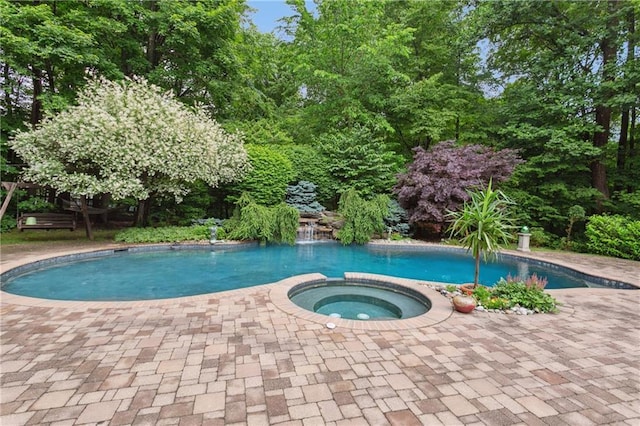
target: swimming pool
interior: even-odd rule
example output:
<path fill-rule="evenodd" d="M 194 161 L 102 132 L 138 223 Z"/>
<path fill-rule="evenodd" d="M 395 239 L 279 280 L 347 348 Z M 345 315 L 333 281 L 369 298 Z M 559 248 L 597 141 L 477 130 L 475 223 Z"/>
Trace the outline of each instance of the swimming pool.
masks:
<path fill-rule="evenodd" d="M 291 246 L 266 246 L 252 245 L 199 247 L 190 250 L 183 246 L 139 247 L 134 249 L 110 250 L 55 259 L 30 265 L 12 270 L 2 275 L 2 290 L 14 294 L 56 300 L 72 300 L 113 301 L 161 299 L 217 292 L 276 282 L 285 278 L 308 273 L 318 272 L 328 277 L 342 278 L 345 272 L 362 272 L 445 283 L 462 283 L 473 281 L 474 261 L 465 250 L 443 246 L 395 246 L 377 245 L 345 247 L 335 243 L 317 243 Z M 500 261 L 481 265 L 479 282 L 491 286 L 502 277 L 535 274 L 549 278 L 548 289 L 575 287 L 598 286 L 598 281 L 590 282 L 588 276 L 557 267 L 512 256 L 501 256 Z"/>

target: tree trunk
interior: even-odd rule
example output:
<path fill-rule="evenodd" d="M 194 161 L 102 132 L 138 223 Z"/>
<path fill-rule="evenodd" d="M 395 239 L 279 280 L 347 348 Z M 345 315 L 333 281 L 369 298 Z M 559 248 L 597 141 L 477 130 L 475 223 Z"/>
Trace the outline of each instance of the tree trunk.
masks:
<path fill-rule="evenodd" d="M 49 91 L 51 94 L 55 94 L 55 74 L 53 65 L 51 61 L 47 60 L 46 67 L 47 82 Z"/>
<path fill-rule="evenodd" d="M 631 120 L 629 134 L 628 145 L 629 159 L 628 164 L 637 164 L 636 158 L 638 154 L 636 148 L 635 140 L 637 116 L 637 111 L 635 107 L 631 107 Z M 627 186 L 627 192 L 631 193 L 637 188 L 637 184 L 635 187 L 631 182 Z"/>
<path fill-rule="evenodd" d="M 630 109 L 629 107 L 625 107 L 622 112 L 621 117 L 621 124 L 619 140 L 617 155 L 617 167 L 619 171 L 624 170 L 625 166 L 625 161 L 628 154 L 627 147 L 628 149 L 628 133 L 629 123 Z"/>
<path fill-rule="evenodd" d="M 474 289 L 478 286 L 479 282 L 479 278 L 480 260 L 480 253 L 478 253 L 475 258 L 475 263 L 474 282 Z"/>
<path fill-rule="evenodd" d="M 610 131 L 611 108 L 604 106 L 596 106 L 596 122 L 603 130 L 596 132 L 593 137 L 593 146 L 604 149 L 608 142 Z M 606 167 L 604 163 L 601 159 L 596 159 L 591 163 L 592 182 L 592 186 L 603 194 L 604 199 L 609 199 L 609 193 Z"/>
<path fill-rule="evenodd" d="M 111 198 L 111 194 L 107 193 L 108 194 L 103 194 L 100 198 L 100 207 L 105 209 L 105 212 L 101 214 L 101 219 L 104 224 L 108 224 L 109 206 Z"/>
<path fill-rule="evenodd" d="M 88 212 L 87 200 L 86 195 L 82 195 L 81 198 L 81 207 L 83 219 L 85 223 L 85 228 L 87 237 L 93 242 L 94 238 L 92 230 L 90 218 Z"/>
<path fill-rule="evenodd" d="M 40 98 L 42 94 L 42 70 L 34 66 L 32 68 L 33 75 L 32 79 L 33 87 L 33 92 L 31 112 L 30 119 L 30 124 L 35 128 L 36 124 L 40 122 L 42 118 L 42 102 Z"/>
<path fill-rule="evenodd" d="M 635 9 L 631 9 L 628 14 L 629 34 L 628 38 L 629 42 L 627 47 L 628 53 L 628 62 L 632 64 L 635 59 L 635 52 L 637 39 L 635 33 Z M 629 158 L 632 159 L 637 155 L 635 144 L 637 113 L 636 105 L 631 105 L 631 119 L 628 140 L 628 145 Z M 633 161 L 630 161 L 631 164 L 637 164 Z"/>
<path fill-rule="evenodd" d="M 147 48 L 147 59 L 152 68 L 155 68 L 156 64 L 155 65 L 156 47 L 156 34 L 153 30 L 149 35 L 148 37 Z"/>
<path fill-rule="evenodd" d="M 158 38 L 158 34 L 155 28 L 150 28 L 147 40 L 147 52 L 146 50 L 147 60 L 152 68 L 150 69 L 155 69 L 158 65 L 159 62 L 158 57 L 157 46 Z M 149 5 L 149 9 L 153 15 L 159 9 L 156 1 L 152 1 L 148 3 Z"/>
<path fill-rule="evenodd" d="M 637 117 L 637 110 L 634 106 L 631 109 L 631 123 L 629 133 L 629 137 L 628 141 L 629 147 L 629 156 L 632 160 L 637 154 L 635 142 L 636 129 Z"/>
<path fill-rule="evenodd" d="M 148 221 L 150 202 L 150 198 L 143 200 L 139 200 L 136 221 L 136 227 L 143 227 L 147 225 Z"/>
<path fill-rule="evenodd" d="M 13 112 L 13 104 L 11 99 L 11 95 L 13 90 L 12 84 L 10 85 L 11 80 L 10 77 L 10 68 L 8 64 L 9 63 L 5 63 L 3 67 L 3 76 L 5 84 L 4 92 L 6 113 L 7 116 L 11 116 Z"/>
<path fill-rule="evenodd" d="M 629 137 L 630 117 L 631 105 L 622 105 L 621 116 L 620 133 L 617 154 L 617 163 L 618 175 L 624 176 L 627 163 L 627 158 L 631 156 L 629 144 L 630 144 Z M 635 16 L 632 8 L 627 15 L 628 32 L 626 49 L 627 51 L 626 64 L 632 64 L 635 59 Z M 625 74 L 625 79 L 630 83 L 626 90 L 633 91 L 633 78 Z M 615 189 L 619 191 L 623 189 L 623 181 L 617 180 Z M 633 127 L 632 129 L 631 138 L 633 138 Z"/>
<path fill-rule="evenodd" d="M 616 58 L 615 37 L 616 23 L 615 10 L 617 6 L 617 0 L 610 0 L 607 5 L 607 10 L 608 16 L 606 33 L 600 43 L 600 49 L 602 57 L 602 81 L 607 84 L 613 82 L 614 78 L 611 68 Z M 609 104 L 612 94 L 610 89 L 604 89 L 601 99 L 599 99 L 595 109 L 595 120 L 600 129 L 593 134 L 593 146 L 604 149 L 608 143 L 610 132 L 611 117 L 612 113 Z M 609 199 L 609 193 L 606 169 L 604 162 L 600 159 L 596 159 L 591 163 L 592 181 L 592 186 L 602 193 L 604 199 Z"/>

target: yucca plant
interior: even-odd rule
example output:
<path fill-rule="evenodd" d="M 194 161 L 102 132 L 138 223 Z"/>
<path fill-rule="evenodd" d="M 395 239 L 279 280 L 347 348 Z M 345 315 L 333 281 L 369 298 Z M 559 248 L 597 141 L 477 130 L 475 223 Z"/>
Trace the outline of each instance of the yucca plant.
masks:
<path fill-rule="evenodd" d="M 451 222 L 449 229 L 451 236 L 458 238 L 460 242 L 467 250 L 471 252 L 475 260 L 474 289 L 478 286 L 480 263 L 481 254 L 485 262 L 489 256 L 495 256 L 501 248 L 512 240 L 514 227 L 508 207 L 514 203 L 502 192 L 493 190 L 491 180 L 485 190 L 468 191 L 470 198 L 459 211 L 449 211 L 447 216 Z"/>

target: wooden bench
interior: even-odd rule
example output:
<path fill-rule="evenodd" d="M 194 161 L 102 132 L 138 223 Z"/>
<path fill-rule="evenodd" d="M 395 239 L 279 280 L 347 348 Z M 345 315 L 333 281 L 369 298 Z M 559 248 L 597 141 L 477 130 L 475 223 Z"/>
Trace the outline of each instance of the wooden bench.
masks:
<path fill-rule="evenodd" d="M 74 216 L 69 214 L 49 213 L 22 213 L 18 219 L 17 227 L 22 231 L 26 229 L 68 229 L 72 231 L 76 229 L 76 222 Z"/>

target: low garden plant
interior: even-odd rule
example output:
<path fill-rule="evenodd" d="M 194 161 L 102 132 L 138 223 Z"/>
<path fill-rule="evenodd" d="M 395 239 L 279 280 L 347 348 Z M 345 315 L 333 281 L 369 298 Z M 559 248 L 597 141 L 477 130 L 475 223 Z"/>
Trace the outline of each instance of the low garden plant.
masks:
<path fill-rule="evenodd" d="M 508 299 L 499 297 L 491 297 L 491 298 L 487 300 L 485 304 L 483 306 L 488 309 L 493 309 L 504 310 L 510 308 L 510 302 Z"/>
<path fill-rule="evenodd" d="M 539 313 L 548 312 L 557 312 L 557 307 L 559 304 L 550 294 L 543 292 L 548 280 L 544 277 L 540 277 L 535 273 L 525 278 L 519 278 L 509 275 L 505 278 L 503 278 L 493 287 L 479 286 L 474 289 L 472 296 L 476 301 L 478 305 L 490 310 L 507 310 L 515 307 L 519 307 Z M 448 285 L 444 288 L 451 294 L 458 290 L 457 286 Z"/>
<path fill-rule="evenodd" d="M 534 275 L 524 280 L 519 279 L 508 276 L 507 279 L 501 279 L 494 287 L 492 293 L 493 297 L 506 299 L 510 302 L 508 307 L 519 306 L 537 312 L 556 312 L 558 303 L 552 296 L 544 292 L 544 287 L 546 284 L 546 278 L 540 278 Z"/>
<path fill-rule="evenodd" d="M 457 291 L 458 287 L 456 285 L 450 284 L 451 285 L 447 285 L 445 288 L 449 293 L 453 293 Z"/>
<path fill-rule="evenodd" d="M 473 296 L 480 305 L 487 307 L 488 302 L 491 297 L 491 290 L 487 287 L 483 286 L 479 286 L 475 288 L 473 292 Z"/>
<path fill-rule="evenodd" d="M 203 225 L 192 225 L 194 226 L 180 227 L 176 226 L 168 227 L 160 227 L 154 228 L 150 227 L 144 228 L 128 228 L 117 233 L 114 238 L 115 242 L 134 243 L 152 243 L 173 242 L 209 240 L 210 236 L 210 231 L 209 226 Z"/>

